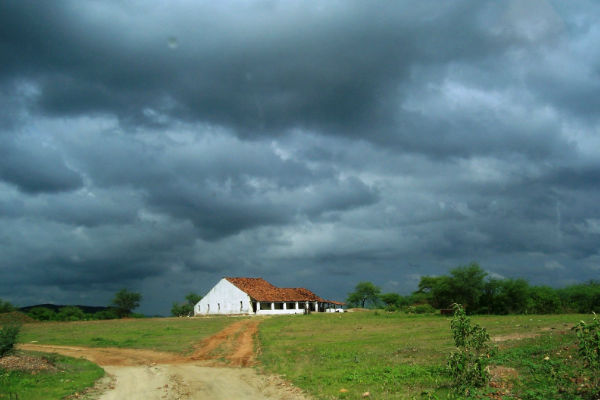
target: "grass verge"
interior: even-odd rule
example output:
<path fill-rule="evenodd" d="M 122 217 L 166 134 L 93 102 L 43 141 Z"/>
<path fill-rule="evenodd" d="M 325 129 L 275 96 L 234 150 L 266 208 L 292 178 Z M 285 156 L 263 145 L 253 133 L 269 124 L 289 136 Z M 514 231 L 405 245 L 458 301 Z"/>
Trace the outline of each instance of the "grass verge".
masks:
<path fill-rule="evenodd" d="M 95 321 L 63 322 L 51 322 L 24 324 L 19 337 L 19 342 L 24 343 L 35 342 L 41 344 L 68 345 L 94 347 L 108 347 L 149 349 L 184 354 L 190 353 L 199 341 L 219 331 L 237 319 L 225 317 L 212 317 L 210 318 L 160 318 Z"/>
<path fill-rule="evenodd" d="M 505 398 L 518 398 L 523 400 L 570 399 L 600 399 L 600 388 L 593 386 L 593 379 L 583 366 L 582 360 L 577 355 L 576 335 L 571 331 L 549 331 L 538 337 L 515 342 L 502 349 L 494 361 L 497 364 L 514 369 L 515 373 L 501 385 L 496 393 L 503 394 Z"/>
<path fill-rule="evenodd" d="M 61 399 L 78 394 L 77 397 L 104 375 L 104 370 L 95 364 L 83 359 L 77 359 L 54 354 L 46 354 L 30 352 L 19 352 L 18 355 L 26 355 L 31 358 L 38 358 L 51 367 L 50 369 L 28 371 L 0 369 L 0 399 L 37 400 L 48 400 Z"/>
<path fill-rule="evenodd" d="M 365 392 L 369 392 L 369 399 L 447 398 L 450 379 L 445 367 L 448 354 L 454 349 L 450 327 L 450 318 L 437 315 L 408 315 L 396 313 L 366 312 L 339 314 L 312 314 L 308 316 L 283 316 L 266 320 L 260 325 L 259 336 L 261 350 L 260 361 L 268 372 L 281 374 L 298 386 L 318 399 L 362 399 Z M 564 332 L 554 336 L 573 342 L 574 336 L 567 332 L 583 316 L 577 315 L 487 316 L 472 317 L 473 321 L 486 328 L 492 337 L 502 337 L 501 351 L 515 351 L 555 332 Z M 527 370 L 523 370 L 525 385 L 530 374 Z M 514 386 L 521 392 L 526 386 Z M 547 346 L 560 346 L 553 341 Z"/>

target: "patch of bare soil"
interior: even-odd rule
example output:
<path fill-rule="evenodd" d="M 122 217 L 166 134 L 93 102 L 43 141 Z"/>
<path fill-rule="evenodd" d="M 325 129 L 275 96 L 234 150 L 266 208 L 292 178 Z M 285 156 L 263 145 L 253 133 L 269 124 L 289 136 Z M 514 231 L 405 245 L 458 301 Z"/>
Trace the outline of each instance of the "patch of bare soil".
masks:
<path fill-rule="evenodd" d="M 250 368 L 239 368 L 256 364 L 254 342 L 260 320 L 252 319 L 233 323 L 220 332 L 202 341 L 191 356 L 181 356 L 148 350 L 109 348 L 90 348 L 71 346 L 60 346 L 29 344 L 18 346 L 23 349 L 30 350 L 55 352 L 74 357 L 83 357 L 102 366 L 108 374 L 108 378 L 99 381 L 90 393 L 102 393 L 98 400 L 136 399 L 145 400 L 204 399 L 226 400 L 233 399 L 260 400 L 265 399 L 294 400 L 305 400 L 309 399 L 297 388 L 275 376 L 263 375 Z"/>
<path fill-rule="evenodd" d="M 26 371 L 34 373 L 44 370 L 56 370 L 56 367 L 48 360 L 42 357 L 31 356 L 22 354 L 14 354 L 16 355 L 11 355 L 0 358 L 0 369 Z"/>
<path fill-rule="evenodd" d="M 58 353 L 64 355 L 77 358 L 85 358 L 101 366 L 134 366 L 145 365 L 153 363 L 175 363 L 187 361 L 184 357 L 170 353 L 136 349 L 106 348 L 93 348 L 73 346 L 47 345 L 35 344 L 20 344 L 18 348 L 24 350 Z"/>
<path fill-rule="evenodd" d="M 257 333 L 260 321 L 256 320 L 243 320 L 232 324 L 220 332 L 204 340 L 197 348 L 190 358 L 193 360 L 213 360 L 219 356 L 227 360 L 231 366 L 249 366 L 255 364 L 254 343 L 254 339 Z"/>
<path fill-rule="evenodd" d="M 114 377 L 114 388 L 104 393 L 98 400 L 145 399 L 151 400 L 165 399 L 169 400 L 180 399 L 227 399 L 262 400 L 266 399 L 291 400 L 308 400 L 296 388 L 273 377 L 268 377 L 258 374 L 254 369 L 245 368 L 210 367 L 191 364 L 179 364 L 177 365 L 161 365 L 138 367 L 105 367 L 107 373 Z"/>
<path fill-rule="evenodd" d="M 521 340 L 523 339 L 532 338 L 540 336 L 540 334 L 538 333 L 512 333 L 514 334 L 502 335 L 493 337 L 490 339 L 494 342 L 502 342 L 512 340 Z"/>
<path fill-rule="evenodd" d="M 518 372 L 514 368 L 502 366 L 492 366 L 489 368 L 490 376 L 491 374 L 490 386 L 497 389 L 497 392 L 491 393 L 489 397 L 495 399 L 503 399 L 505 396 L 510 394 L 513 387 L 512 381 L 518 377 Z"/>
<path fill-rule="evenodd" d="M 492 382 L 500 382 L 509 380 L 514 379 L 518 377 L 518 372 L 514 368 L 502 366 L 498 365 L 499 366 L 492 366 L 489 370 L 491 377 Z"/>

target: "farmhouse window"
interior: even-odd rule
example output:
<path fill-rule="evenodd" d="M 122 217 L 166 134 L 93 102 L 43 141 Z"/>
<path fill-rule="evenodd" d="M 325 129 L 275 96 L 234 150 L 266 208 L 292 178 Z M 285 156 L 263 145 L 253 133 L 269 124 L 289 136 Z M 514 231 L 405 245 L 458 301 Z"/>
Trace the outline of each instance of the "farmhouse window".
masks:
<path fill-rule="evenodd" d="M 279 310 L 283 310 L 284 308 L 284 303 L 282 302 L 278 302 L 274 303 L 274 309 Z"/>
<path fill-rule="evenodd" d="M 261 302 L 260 305 L 260 309 L 263 310 L 267 310 L 271 309 L 271 303 L 269 302 Z"/>

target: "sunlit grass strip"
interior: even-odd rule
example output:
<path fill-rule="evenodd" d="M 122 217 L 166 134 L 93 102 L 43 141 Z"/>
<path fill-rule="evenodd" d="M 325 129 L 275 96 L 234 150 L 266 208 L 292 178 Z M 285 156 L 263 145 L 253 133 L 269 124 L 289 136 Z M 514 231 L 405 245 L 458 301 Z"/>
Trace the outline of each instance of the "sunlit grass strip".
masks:
<path fill-rule="evenodd" d="M 184 354 L 190 353 L 195 345 L 203 339 L 216 333 L 239 319 L 228 317 L 212 317 L 208 318 L 163 318 L 68 322 L 52 322 L 29 324 L 24 324 L 19 340 L 22 344 L 34 341 L 40 344 L 73 345 L 77 346 L 149 349 Z"/>

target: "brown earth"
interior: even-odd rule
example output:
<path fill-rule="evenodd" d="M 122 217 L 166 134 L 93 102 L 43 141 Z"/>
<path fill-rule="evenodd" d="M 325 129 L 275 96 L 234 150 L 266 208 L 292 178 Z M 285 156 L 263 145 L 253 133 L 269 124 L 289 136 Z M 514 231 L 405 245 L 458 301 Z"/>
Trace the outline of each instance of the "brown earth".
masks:
<path fill-rule="evenodd" d="M 167 364 L 184 362 L 186 358 L 170 353 L 148 350 L 113 348 L 90 348 L 86 347 L 34 344 L 29 343 L 18 345 L 18 349 L 33 351 L 57 353 L 67 356 L 77 358 L 85 358 L 101 366 L 136 366 L 153 364 Z"/>
<path fill-rule="evenodd" d="M 498 365 L 490 367 L 489 371 L 491 376 L 492 381 L 505 381 L 510 379 L 514 379 L 518 377 L 518 373 L 515 368 Z"/>
<path fill-rule="evenodd" d="M 495 336 L 490 339 L 494 342 L 502 342 L 512 340 L 520 340 L 530 338 L 534 338 L 540 336 L 540 334 L 538 333 L 515 333 L 506 335 Z"/>
<path fill-rule="evenodd" d="M 258 331 L 259 320 L 244 320 L 231 324 L 220 332 L 202 341 L 190 357 L 191 360 L 214 360 L 216 354 L 224 354 L 223 358 L 232 366 L 249 366 L 255 364 L 254 343 L 254 338 Z"/>
<path fill-rule="evenodd" d="M 110 348 L 88 348 L 84 347 L 31 344 L 20 345 L 19 349 L 49 352 L 54 352 L 73 357 L 83 357 L 102 366 L 109 375 L 97 383 L 96 387 L 89 391 L 91 396 L 100 400 L 132 399 L 149 400 L 168 399 L 239 399 L 256 400 L 269 399 L 292 400 L 305 400 L 309 399 L 301 391 L 279 377 L 259 374 L 256 370 L 246 367 L 256 364 L 254 339 L 258 330 L 259 319 L 247 319 L 233 323 L 220 332 L 204 340 L 197 345 L 192 355 L 184 356 L 149 350 Z"/>
<path fill-rule="evenodd" d="M 488 394 L 487 397 L 500 400 L 507 398 L 512 398 L 511 392 L 513 387 L 513 381 L 518 378 L 518 372 L 514 368 L 498 365 L 489 367 L 489 371 L 491 378 L 490 383 L 490 387 L 494 388 L 497 390 Z"/>
<path fill-rule="evenodd" d="M 0 369 L 25 371 L 36 372 L 44 370 L 56 370 L 56 367 L 48 360 L 42 357 L 31 356 L 23 354 L 14 354 L 16 355 L 11 355 L 0 358 Z"/>

